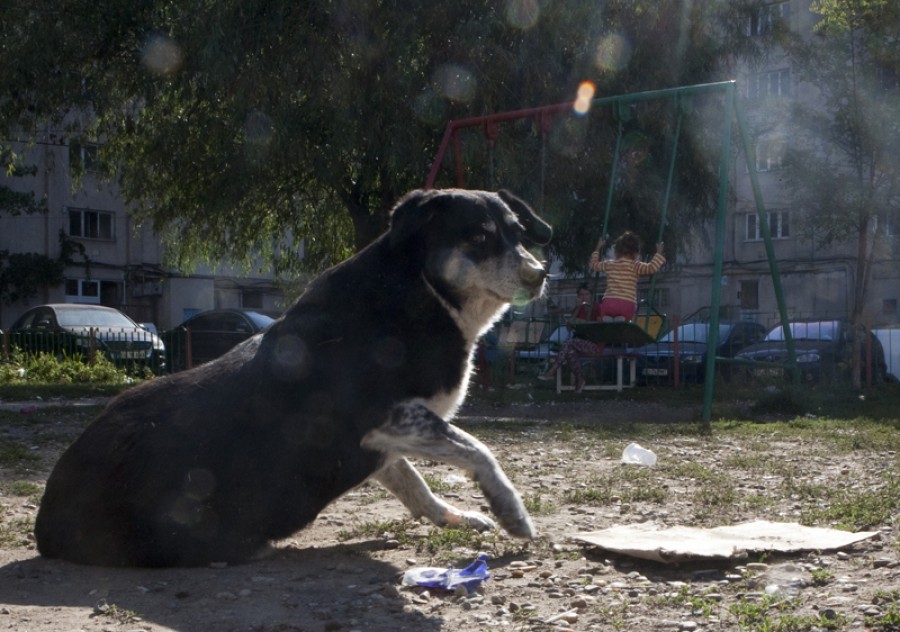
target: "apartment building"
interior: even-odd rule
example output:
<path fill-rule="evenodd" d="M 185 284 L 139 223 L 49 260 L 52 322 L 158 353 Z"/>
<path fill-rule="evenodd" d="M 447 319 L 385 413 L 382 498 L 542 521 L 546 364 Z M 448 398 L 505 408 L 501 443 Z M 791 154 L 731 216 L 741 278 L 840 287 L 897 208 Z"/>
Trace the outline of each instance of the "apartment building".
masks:
<path fill-rule="evenodd" d="M 53 259 L 60 257 L 60 234 L 83 246 L 85 255 L 75 255 L 65 270 L 65 283 L 58 287 L 44 288 L 40 296 L 0 307 L 0 328 L 8 328 L 22 312 L 36 304 L 59 302 L 96 303 L 118 308 L 138 322 L 155 324 L 160 329 L 174 327 L 193 314 L 207 309 L 237 307 L 276 311 L 283 310 L 283 293 L 272 276 L 248 276 L 237 269 L 224 265 L 183 273 L 165 265 L 164 243 L 149 227 L 136 225 L 114 184 L 102 181 L 92 175 L 91 160 L 97 148 L 89 146 L 73 146 L 61 141 L 49 130 L 30 148 L 21 147 L 27 164 L 36 166 L 35 175 L 20 177 L 0 176 L 2 184 L 16 191 L 30 191 L 47 205 L 48 213 L 0 217 L 0 251 L 7 250 L 13 253 L 37 253 Z M 77 160 L 87 168 L 81 186 L 73 190 L 72 166 Z"/>
<path fill-rule="evenodd" d="M 741 101 L 756 154 L 754 166 L 767 211 L 767 217 L 782 283 L 787 311 L 791 317 L 840 318 L 850 316 L 857 279 L 858 241 L 850 239 L 823 247 L 800 229 L 803 210 L 789 184 L 788 172 L 792 167 L 785 158 L 792 143 L 799 141 L 792 117 L 792 104 L 796 101 L 814 105 L 822 100 L 818 89 L 801 81 L 789 57 L 780 50 L 771 50 L 764 64 L 754 68 L 744 67 L 736 77 Z M 745 158 L 740 153 L 732 169 L 731 200 L 727 221 L 723 274 L 721 286 L 721 304 L 730 314 L 744 314 L 769 325 L 778 320 L 777 304 Z M 898 303 L 900 296 L 900 236 L 889 223 L 882 225 L 862 317 L 871 327 L 885 326 L 900 322 Z M 790 0 L 768 3 L 746 26 L 747 37 L 760 37 L 780 21 L 802 37 L 812 37 L 819 16 L 810 11 L 811 0 Z M 687 309 L 703 304 L 703 297 L 709 297 L 709 267 L 703 263 L 704 253 L 698 253 L 679 273 L 678 292 Z"/>

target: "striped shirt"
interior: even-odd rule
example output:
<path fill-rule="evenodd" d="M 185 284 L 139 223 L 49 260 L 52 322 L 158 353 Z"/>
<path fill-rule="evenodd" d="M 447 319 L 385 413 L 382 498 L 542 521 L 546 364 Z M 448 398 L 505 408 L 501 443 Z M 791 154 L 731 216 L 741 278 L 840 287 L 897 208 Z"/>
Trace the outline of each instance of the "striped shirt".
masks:
<path fill-rule="evenodd" d="M 602 260 L 592 265 L 592 272 L 605 272 L 607 276 L 607 286 L 603 298 L 615 298 L 637 302 L 637 282 L 639 276 L 650 275 L 656 272 L 664 265 L 666 260 L 663 255 L 656 252 L 650 262 L 642 262 L 634 259 L 624 258 L 609 260 Z"/>

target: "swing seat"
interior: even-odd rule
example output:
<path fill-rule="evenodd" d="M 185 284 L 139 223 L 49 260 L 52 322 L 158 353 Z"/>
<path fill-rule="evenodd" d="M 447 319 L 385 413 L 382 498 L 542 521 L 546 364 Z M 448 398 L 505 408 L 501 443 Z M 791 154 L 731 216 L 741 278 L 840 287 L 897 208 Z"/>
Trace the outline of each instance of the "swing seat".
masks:
<path fill-rule="evenodd" d="M 572 335 L 583 338 L 595 343 L 603 343 L 611 345 L 643 346 L 657 340 L 636 322 L 599 322 L 576 324 Z"/>
<path fill-rule="evenodd" d="M 592 342 L 636 347 L 654 343 L 666 331 L 667 323 L 667 317 L 642 301 L 636 314 L 631 321 L 597 322 L 576 324 L 573 332 L 575 336 L 586 339 Z"/>

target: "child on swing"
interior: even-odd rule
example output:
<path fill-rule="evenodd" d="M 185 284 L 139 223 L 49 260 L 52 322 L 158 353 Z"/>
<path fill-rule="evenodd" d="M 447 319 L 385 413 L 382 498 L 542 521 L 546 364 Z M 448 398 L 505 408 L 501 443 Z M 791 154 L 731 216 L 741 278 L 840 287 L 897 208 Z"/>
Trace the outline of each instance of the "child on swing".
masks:
<path fill-rule="evenodd" d="M 637 287 L 638 277 L 656 273 L 665 263 L 664 251 L 664 243 L 660 242 L 656 246 L 656 252 L 650 262 L 643 262 L 638 259 L 640 244 L 638 236 L 630 231 L 625 231 L 614 243 L 614 260 L 600 260 L 600 251 L 606 243 L 604 239 L 599 240 L 597 249 L 592 253 L 589 268 L 593 272 L 605 272 L 607 276 L 607 285 L 601 304 L 601 319 L 605 321 L 614 320 L 631 321 L 637 308 Z"/>
<path fill-rule="evenodd" d="M 664 245 L 661 241 L 656 247 L 656 252 L 650 262 L 639 262 L 640 242 L 636 234 L 626 230 L 615 242 L 614 249 L 615 259 L 600 261 L 600 251 L 606 243 L 602 238 L 598 244 L 597 250 L 592 253 L 589 267 L 592 272 L 605 272 L 607 276 L 607 287 L 600 305 L 600 320 L 605 321 L 630 321 L 634 316 L 637 306 L 637 285 L 638 277 L 655 273 L 665 264 L 663 253 Z M 552 380 L 561 367 L 568 366 L 575 379 L 575 392 L 580 393 L 585 384 L 580 362 L 581 357 L 600 356 L 605 348 L 605 343 L 595 343 L 584 339 L 572 337 L 568 340 L 558 354 L 555 360 L 544 374 L 538 377 L 542 380 Z"/>

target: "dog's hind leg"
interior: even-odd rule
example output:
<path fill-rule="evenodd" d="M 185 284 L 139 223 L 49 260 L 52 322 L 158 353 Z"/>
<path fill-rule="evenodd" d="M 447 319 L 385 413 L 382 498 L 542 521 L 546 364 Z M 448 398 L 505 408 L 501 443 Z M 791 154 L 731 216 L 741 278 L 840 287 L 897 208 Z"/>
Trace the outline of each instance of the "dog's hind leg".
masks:
<path fill-rule="evenodd" d="M 372 476 L 402 502 L 416 518 L 422 516 L 439 526 L 457 526 L 466 524 L 479 531 L 485 531 L 496 528 L 496 524 L 489 518 L 478 512 L 464 512 L 447 503 L 434 495 L 421 475 L 404 457 L 395 460 Z"/>
<path fill-rule="evenodd" d="M 436 460 L 460 467 L 469 472 L 481 488 L 501 526 L 514 536 L 525 538 L 534 538 L 535 530 L 522 500 L 488 448 L 474 437 L 445 421 L 419 401 L 396 405 L 389 421 L 367 433 L 361 442 L 363 447 L 379 451 L 389 457 L 414 456 Z"/>

